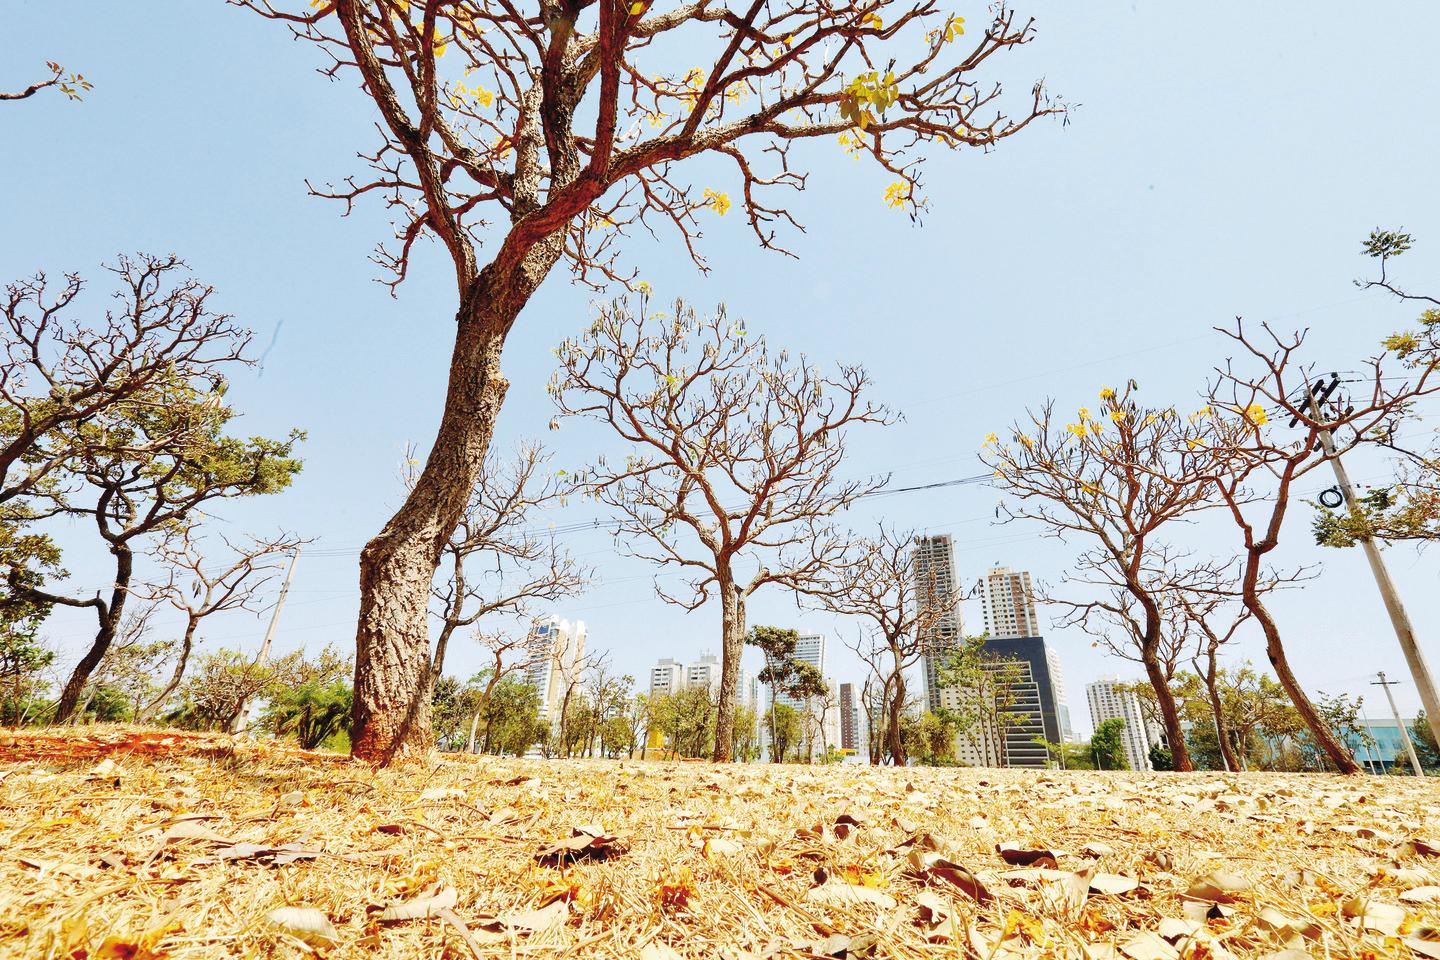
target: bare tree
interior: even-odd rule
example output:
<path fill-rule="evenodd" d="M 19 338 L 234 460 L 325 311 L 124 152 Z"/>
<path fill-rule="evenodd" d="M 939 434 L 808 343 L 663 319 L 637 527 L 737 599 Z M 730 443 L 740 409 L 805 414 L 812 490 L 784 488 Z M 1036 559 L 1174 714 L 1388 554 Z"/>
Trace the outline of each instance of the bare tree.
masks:
<path fill-rule="evenodd" d="M 774 192 L 806 185 L 788 154 L 793 142 L 835 136 L 894 175 L 887 201 L 915 216 L 922 206 L 917 152 L 932 146 L 992 148 L 1042 116 L 1065 112 L 1036 85 L 1013 118 L 1004 112 L 999 83 L 978 84 L 976 74 L 992 56 L 1032 40 L 1032 25 L 1001 7 L 968 50 L 953 52 L 966 26 L 925 0 L 794 0 L 733 10 L 702 0 L 653 11 L 648 0 L 545 0 L 531 13 L 502 0 L 325 0 L 313 9 L 266 0 L 231 0 L 287 26 L 296 38 L 316 44 L 329 78 L 355 78 L 379 111 L 379 144 L 363 158 L 368 171 L 311 192 L 351 205 L 371 194 L 395 212 L 395 245 L 375 256 L 400 284 L 421 237 L 438 238 L 453 265 L 459 306 L 443 416 L 425 467 L 402 507 L 362 552 L 354 753 L 375 760 L 428 749 L 429 649 L 425 618 L 429 577 L 474 485 L 508 385 L 500 369 L 503 342 L 538 286 L 562 259 L 581 283 L 634 282 L 615 260 L 626 232 L 669 225 L 698 264 L 702 217 L 730 209 L 729 192 L 693 185 L 681 177 L 689 159 L 706 155 L 732 165 L 745 218 L 762 247 L 783 249 L 776 226 L 799 226 Z M 919 43 L 915 55 L 897 61 L 902 39 Z M 488 264 L 477 249 L 484 238 L 492 241 Z M 703 66 L 675 68 L 697 56 Z"/>
<path fill-rule="evenodd" d="M 477 639 L 490 655 L 492 663 L 487 672 L 485 684 L 480 694 L 470 728 L 466 751 L 473 752 L 480 718 L 485 717 L 487 722 L 486 743 L 487 753 L 490 747 L 489 710 L 495 689 L 504 677 L 527 669 L 537 663 L 537 658 L 528 651 L 529 636 L 525 634 L 514 634 L 503 632 L 486 633 L 477 631 Z M 514 653 L 522 654 L 515 658 Z"/>
<path fill-rule="evenodd" d="M 460 520 L 442 549 L 448 573 L 432 584 L 432 597 L 438 607 L 440 626 L 434 645 L 431 669 L 436 678 L 441 675 L 450 640 L 456 630 L 468 627 L 491 615 L 509 615 L 522 619 L 530 618 L 532 602 L 555 600 L 582 590 L 591 572 L 579 564 L 551 538 L 544 537 L 532 527 L 535 511 L 564 498 L 571 488 L 556 477 L 540 475 L 551 459 L 538 444 L 520 444 L 513 461 L 503 467 L 495 456 L 488 456 Z M 412 488 L 417 476 L 412 471 L 407 478 L 407 486 Z M 476 561 L 482 565 L 478 579 L 473 576 Z"/>
<path fill-rule="evenodd" d="M 238 610 L 255 610 L 256 595 L 279 573 L 278 560 L 308 541 L 283 532 L 272 538 L 251 538 L 241 542 L 216 534 L 220 547 L 203 542 L 193 517 L 168 529 L 163 540 L 154 548 L 155 557 L 166 567 L 166 582 L 134 587 L 132 594 L 145 600 L 168 603 L 185 618 L 171 679 L 137 712 L 137 721 L 148 722 L 182 683 L 201 623 L 213 615 Z"/>
<path fill-rule="evenodd" d="M 933 584 L 921 583 L 914 532 L 899 533 L 881 523 L 874 537 L 853 539 L 843 560 L 837 562 L 823 556 L 817 576 L 800 584 L 800 589 L 811 602 L 828 612 L 862 620 L 862 633 L 851 647 L 876 677 L 885 747 L 896 766 L 906 764 L 906 753 L 901 734 L 901 711 L 907 695 L 905 673 L 923 654 L 922 638 L 954 608 L 955 598 L 938 599 Z"/>
<path fill-rule="evenodd" d="M 1142 408 L 1135 398 L 1139 386 L 1132 380 L 1119 390 L 1106 387 L 1100 391 L 1098 416 L 1081 406 L 1074 422 L 1064 423 L 1049 400 L 1015 428 L 1009 441 L 990 434 L 982 458 L 996 473 L 996 485 L 1012 499 L 1005 508 L 1007 518 L 1036 520 L 1054 537 L 1080 536 L 1090 542 L 1084 560 L 1086 569 L 1129 596 L 1136 607 L 1140 658 L 1155 692 L 1178 770 L 1192 770 L 1178 712 L 1160 655 L 1166 626 L 1164 608 L 1146 571 L 1155 569 L 1161 529 L 1217 502 L 1207 479 L 1215 470 L 1211 418 L 1182 416 L 1172 407 Z"/>
<path fill-rule="evenodd" d="M 32 83 L 26 87 L 14 92 L 0 90 L 0 101 L 14 101 L 26 99 L 45 89 L 53 87 L 72 101 L 80 101 L 93 86 L 83 75 L 76 73 L 67 74 L 62 65 L 48 60 L 45 65 L 51 75 L 47 78 Z"/>
<path fill-rule="evenodd" d="M 1225 707 L 1219 656 L 1243 625 L 1251 619 L 1253 613 L 1241 601 L 1240 565 L 1232 561 L 1224 563 L 1210 563 L 1198 568 L 1184 588 L 1176 593 L 1175 599 L 1196 641 L 1189 661 L 1203 685 L 1216 728 L 1220 749 L 1228 771 L 1244 769 L 1243 759 L 1235 751 L 1235 739 Z M 1312 567 L 1303 567 L 1287 573 L 1263 569 L 1256 585 L 1256 593 L 1263 596 L 1275 590 L 1298 585 L 1314 578 L 1318 571 Z M 1242 732 L 1248 738 L 1249 728 Z"/>
<path fill-rule="evenodd" d="M 1238 318 L 1233 328 L 1221 329 L 1238 348 L 1244 366 L 1228 361 L 1217 370 L 1203 415 L 1218 426 L 1213 432 L 1215 451 L 1209 485 L 1222 498 L 1242 543 L 1241 600 L 1265 634 L 1267 655 L 1278 678 L 1321 749 L 1342 773 L 1359 772 L 1358 765 L 1301 687 L 1290 666 L 1278 625 L 1264 602 L 1261 589 L 1265 558 L 1277 547 L 1295 483 L 1334 458 L 1387 435 L 1413 402 L 1440 389 L 1434 365 L 1419 366 L 1409 377 L 1392 375 L 1385 365 L 1389 350 L 1368 359 L 1347 399 L 1320 403 L 1313 368 L 1301 363 L 1304 332 L 1281 335 L 1266 324 L 1253 336 Z M 1286 422 L 1283 429 L 1272 421 Z"/>
<path fill-rule="evenodd" d="M 6 340 L 0 359 L 0 504 L 36 492 L 44 480 L 82 451 L 104 443 L 115 449 L 121 438 L 80 429 L 98 423 L 118 404 L 133 404 L 140 395 L 167 382 L 219 383 L 229 366 L 242 364 L 251 333 L 235 325 L 229 315 L 212 312 L 213 289 L 186 275 L 186 265 L 175 256 L 140 256 L 104 266 L 118 281 L 112 307 L 99 322 L 75 319 L 85 282 L 78 274 L 67 274 L 61 287 L 53 289 L 44 273 L 7 285 L 0 308 Z M 124 435 L 131 454 L 139 457 L 179 438 L 189 425 L 175 421 L 168 432 L 153 430 L 142 437 Z"/>
<path fill-rule="evenodd" d="M 846 434 L 856 425 L 889 423 L 890 413 L 862 396 L 870 382 L 862 367 L 845 365 L 829 376 L 803 360 L 793 364 L 784 352 L 772 356 L 763 337 L 751 337 L 722 310 L 703 320 L 681 302 L 670 316 L 651 315 L 643 298 L 636 314 L 620 301 L 607 306 L 585 336 L 563 343 L 552 391 L 563 414 L 600 420 L 634 448 L 620 465 L 603 460 L 584 474 L 585 488 L 618 511 L 617 545 L 633 555 L 690 573 L 688 596 L 675 596 L 656 585 L 661 598 L 693 611 L 714 595 L 721 603 L 722 669 L 715 760 L 730 761 L 734 710 L 746 629 L 745 604 L 754 591 L 771 584 L 800 591 L 843 554 L 844 540 L 826 519 L 884 483 L 882 479 L 841 480 L 836 473 L 846 454 Z"/>

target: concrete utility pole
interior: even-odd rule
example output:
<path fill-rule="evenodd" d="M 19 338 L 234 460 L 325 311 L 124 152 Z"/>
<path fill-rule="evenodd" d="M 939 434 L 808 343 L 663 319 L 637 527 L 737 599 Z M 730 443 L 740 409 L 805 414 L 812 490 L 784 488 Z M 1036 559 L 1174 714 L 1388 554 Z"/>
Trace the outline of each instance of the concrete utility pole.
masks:
<path fill-rule="evenodd" d="M 1415 636 L 1414 628 L 1385 565 L 1377 543 L 1367 533 L 1357 537 L 1365 553 L 1424 708 L 1429 726 L 1436 740 L 1440 742 L 1440 696 Z M 1353 486 L 1338 454 L 1331 431 L 1321 429 L 1318 434 L 1322 449 L 1331 463 L 1345 508 L 1353 513 L 1359 509 Z M 1333 374 L 1331 383 L 1317 386 L 1313 384 L 1308 387 L 1311 410 L 1318 419 L 1320 402 L 1338 385 L 1338 377 Z"/>
<path fill-rule="evenodd" d="M 264 668 L 268 663 L 270 651 L 279 620 L 293 577 L 300 552 L 300 547 L 296 546 L 291 554 L 290 561 L 277 598 L 268 627 L 255 661 L 256 668 Z M 236 717 L 231 733 L 239 735 L 245 733 L 249 724 L 250 703 L 246 701 L 242 706 Z"/>
<path fill-rule="evenodd" d="M 1378 680 L 1371 685 L 1380 685 L 1384 690 L 1409 758 L 1413 770 L 1416 776 L 1424 776 L 1423 771 L 1408 731 L 1401 718 L 1389 687 L 1399 682 L 1386 680 L 1384 672 L 1380 670 L 1377 674 Z"/>

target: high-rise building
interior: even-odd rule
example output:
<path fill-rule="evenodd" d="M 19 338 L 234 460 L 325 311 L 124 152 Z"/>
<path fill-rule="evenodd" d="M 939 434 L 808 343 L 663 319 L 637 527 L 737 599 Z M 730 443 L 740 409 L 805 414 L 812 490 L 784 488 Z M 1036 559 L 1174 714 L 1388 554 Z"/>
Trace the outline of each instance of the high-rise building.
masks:
<path fill-rule="evenodd" d="M 991 719 L 978 725 L 968 736 L 962 736 L 957 744 L 959 759 L 968 765 L 1043 768 L 1049 765 L 1049 751 L 1044 742 L 1059 743 L 1062 737 L 1062 715 L 1051 670 L 1051 656 L 1042 637 L 987 639 L 984 649 L 987 658 L 982 667 L 992 675 L 992 687 L 1004 717 L 997 719 L 989 709 Z M 965 697 L 978 695 L 977 691 L 958 689 L 945 691 L 962 703 Z M 994 689 L 1003 684 L 1004 694 Z"/>
<path fill-rule="evenodd" d="M 708 687 L 712 696 L 718 695 L 721 683 L 721 663 L 718 657 L 707 653 L 701 656 L 698 661 L 690 665 L 686 671 L 685 685 L 687 688 Z"/>
<path fill-rule="evenodd" d="M 823 676 L 826 668 L 826 638 L 820 634 L 800 634 L 792 658 L 797 661 L 809 664 Z M 786 705 L 803 712 L 808 707 L 804 700 L 790 696 L 784 693 L 779 693 L 773 697 L 774 701 Z"/>
<path fill-rule="evenodd" d="M 1061 738 L 1058 742 L 1071 742 L 1074 738 L 1063 675 L 1058 658 L 1053 647 L 1046 645 L 1046 656 L 1051 680 L 1054 690 Z"/>
<path fill-rule="evenodd" d="M 988 641 L 1038 638 L 1042 635 L 1029 572 L 996 565 L 981 579 L 978 590 L 987 637 L 987 649 L 996 649 Z M 1058 736 L 1047 738 L 1056 743 L 1069 742 L 1073 735 L 1062 671 L 1054 649 L 1042 643 L 1050 686 L 1053 693 L 1053 707 L 1057 724 Z"/>
<path fill-rule="evenodd" d="M 1138 696 L 1132 691 L 1121 690 L 1118 679 L 1112 676 L 1100 679 L 1087 685 L 1086 690 L 1092 724 L 1096 729 L 1106 720 L 1119 719 L 1125 721 L 1121 736 L 1127 762 L 1131 770 L 1151 770 L 1149 751 L 1153 741 L 1144 717 Z"/>
<path fill-rule="evenodd" d="M 525 679 L 540 695 L 540 718 L 554 723 L 558 721 L 559 705 L 567 686 L 578 680 L 578 672 L 584 653 L 586 631 L 584 622 L 578 620 L 573 624 L 557 616 L 552 615 L 534 620 L 526 646 L 530 662 L 525 671 Z"/>
<path fill-rule="evenodd" d="M 942 691 L 939 681 L 941 667 L 948 652 L 956 647 L 963 636 L 963 620 L 956 576 L 952 538 L 948 534 L 916 538 L 913 568 L 915 603 L 920 606 L 942 609 L 940 615 L 922 628 L 918 637 L 923 668 L 926 707 L 933 712 L 948 704 L 945 697 L 955 698 L 955 691 Z"/>
<path fill-rule="evenodd" d="M 1042 636 L 1034 601 L 1030 575 L 1028 571 L 1016 571 L 997 565 L 982 578 L 979 591 L 985 628 L 990 637 L 1000 639 Z"/>
<path fill-rule="evenodd" d="M 650 671 L 649 695 L 652 697 L 677 693 L 685 687 L 688 675 L 686 665 L 671 658 L 663 658 Z"/>
<path fill-rule="evenodd" d="M 852 683 L 841 683 L 839 688 L 840 746 L 843 750 L 860 752 L 860 714 L 856 686 Z"/>

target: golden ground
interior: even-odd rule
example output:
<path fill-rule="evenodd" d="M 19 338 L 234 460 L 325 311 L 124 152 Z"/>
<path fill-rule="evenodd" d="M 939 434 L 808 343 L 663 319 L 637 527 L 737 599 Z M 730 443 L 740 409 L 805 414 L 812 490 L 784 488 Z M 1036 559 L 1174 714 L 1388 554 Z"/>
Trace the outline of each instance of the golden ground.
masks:
<path fill-rule="evenodd" d="M 425 766 L 376 772 L 345 759 L 207 736 L 108 730 L 0 737 L 0 956 L 25 958 L 364 957 L 870 958 L 1175 957 L 1440 957 L 1440 788 L 1434 780 L 1286 775 L 1176 775 L 531 760 L 443 756 Z"/>

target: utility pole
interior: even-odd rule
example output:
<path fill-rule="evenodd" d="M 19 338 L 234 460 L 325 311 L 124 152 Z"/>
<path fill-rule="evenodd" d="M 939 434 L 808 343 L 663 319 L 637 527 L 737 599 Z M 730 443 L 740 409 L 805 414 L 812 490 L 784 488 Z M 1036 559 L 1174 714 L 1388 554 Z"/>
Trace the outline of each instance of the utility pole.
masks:
<path fill-rule="evenodd" d="M 279 620 L 293 577 L 301 548 L 297 545 L 291 554 L 290 561 L 277 598 L 268 627 L 255 661 L 256 668 L 264 668 L 268 663 L 270 651 Z M 231 733 L 239 735 L 246 733 L 248 725 L 250 706 L 248 699 L 241 707 L 232 726 Z"/>
<path fill-rule="evenodd" d="M 1412 623 L 1394 585 L 1375 540 L 1365 530 L 1358 539 L 1365 553 L 1426 713 L 1427 721 L 1436 740 L 1440 742 L 1440 696 L 1417 640 Z M 1353 486 L 1337 451 L 1331 430 L 1318 430 L 1318 438 L 1323 451 L 1330 460 L 1345 507 L 1353 516 L 1359 509 Z M 1338 386 L 1338 375 L 1332 373 L 1330 383 L 1306 385 L 1312 413 L 1318 420 L 1321 402 Z M 1421 769 L 1415 761 L 1416 772 Z"/>
<path fill-rule="evenodd" d="M 1399 729 L 1402 741 L 1405 747 L 1413 770 L 1416 776 L 1424 776 L 1423 771 L 1407 729 L 1402 721 L 1391 692 L 1390 687 L 1398 683 L 1397 681 L 1387 681 L 1384 672 L 1380 670 L 1377 674 L 1378 680 L 1371 685 L 1380 685 L 1384 690 L 1395 721 Z"/>

